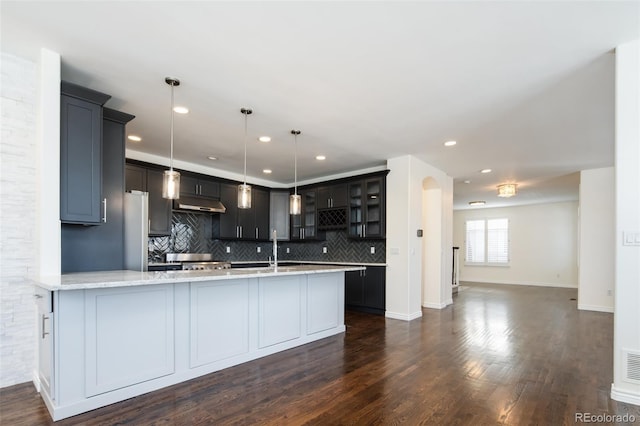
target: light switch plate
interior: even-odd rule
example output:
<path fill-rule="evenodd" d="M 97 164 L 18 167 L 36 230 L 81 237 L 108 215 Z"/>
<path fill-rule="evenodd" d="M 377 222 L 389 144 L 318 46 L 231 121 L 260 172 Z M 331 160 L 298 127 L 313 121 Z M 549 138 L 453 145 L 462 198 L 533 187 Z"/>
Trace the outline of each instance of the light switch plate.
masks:
<path fill-rule="evenodd" d="M 286 249 L 286 253 L 290 253 L 290 248 L 287 247 Z"/>
<path fill-rule="evenodd" d="M 228 245 L 226 248 L 226 253 L 230 253 L 231 251 L 230 247 Z"/>
<path fill-rule="evenodd" d="M 373 247 L 370 247 L 370 252 L 371 254 L 375 254 L 375 247 L 371 246 Z"/>
<path fill-rule="evenodd" d="M 261 253 L 261 247 L 257 247 L 257 253 Z"/>
<path fill-rule="evenodd" d="M 623 234 L 623 245 L 626 246 L 640 246 L 640 232 L 634 231 L 624 231 Z"/>
<path fill-rule="evenodd" d="M 325 255 L 327 252 L 327 247 L 323 247 L 322 250 L 322 251 Z"/>

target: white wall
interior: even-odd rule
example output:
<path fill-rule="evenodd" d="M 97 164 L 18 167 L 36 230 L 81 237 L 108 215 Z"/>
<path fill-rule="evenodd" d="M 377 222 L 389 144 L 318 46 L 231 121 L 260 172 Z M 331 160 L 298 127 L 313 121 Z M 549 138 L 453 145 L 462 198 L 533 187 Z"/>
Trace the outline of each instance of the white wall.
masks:
<path fill-rule="evenodd" d="M 608 312 L 613 312 L 613 298 L 615 271 L 615 173 L 613 167 L 581 171 L 580 179 L 579 214 L 579 274 L 578 309 Z"/>
<path fill-rule="evenodd" d="M 2 135 L 0 145 L 0 313 L 0 387 L 31 380 L 31 371 L 35 362 L 35 308 L 32 286 L 24 280 L 26 275 L 37 272 L 38 262 L 37 231 L 37 211 L 34 207 L 37 203 L 37 158 L 36 154 L 38 109 L 37 104 L 37 64 L 2 52 L 1 57 L 1 87 Z"/>
<path fill-rule="evenodd" d="M 577 202 L 563 202 L 512 207 L 460 210 L 454 212 L 454 245 L 460 246 L 460 281 L 564 287 L 577 287 L 578 279 L 577 256 L 577 237 L 578 207 Z M 465 251 L 465 220 L 482 218 L 508 218 L 510 237 L 510 266 L 468 266 L 464 265 Z"/>
<path fill-rule="evenodd" d="M 635 233 L 640 235 L 640 40 L 619 46 L 616 50 L 616 131 L 615 167 L 616 189 L 615 201 L 616 209 L 615 240 L 615 304 L 614 327 L 614 382 L 612 386 L 611 397 L 616 400 L 640 405 L 640 383 L 629 381 L 626 377 L 626 360 L 625 351 L 631 351 L 640 356 L 640 245 L 623 245 L 623 233 Z"/>
<path fill-rule="evenodd" d="M 453 180 L 442 171 L 412 156 L 403 156 L 387 160 L 387 167 L 390 171 L 387 180 L 387 234 L 386 317 L 409 320 L 422 316 L 421 305 L 423 297 L 423 239 L 417 236 L 417 230 L 423 228 L 424 222 L 423 200 L 426 195 L 423 186 L 425 179 L 431 177 L 441 190 L 441 225 L 439 230 L 429 232 L 438 232 L 437 238 L 441 239 L 440 262 L 435 262 L 439 268 L 440 279 L 430 293 L 438 300 L 427 300 L 428 306 L 441 307 L 451 303 L 451 264 L 452 222 Z M 424 238 L 431 237 L 425 233 Z"/>

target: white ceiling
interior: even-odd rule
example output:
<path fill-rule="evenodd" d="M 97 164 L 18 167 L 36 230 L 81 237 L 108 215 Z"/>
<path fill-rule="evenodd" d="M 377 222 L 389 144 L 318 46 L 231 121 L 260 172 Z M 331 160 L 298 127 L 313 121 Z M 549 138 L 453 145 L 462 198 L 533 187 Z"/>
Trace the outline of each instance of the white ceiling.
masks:
<path fill-rule="evenodd" d="M 463 209 L 471 199 L 487 200 L 487 207 L 577 199 L 579 170 L 613 165 L 614 133 L 614 47 L 640 37 L 640 2 L 594 1 L 590 2 L 548 1 L 522 2 L 205 2 L 164 1 L 120 2 L 15 2 L 1 1 L 2 51 L 37 60 L 40 46 L 61 53 L 63 79 L 113 95 L 107 106 L 136 115 L 127 130 L 143 137 L 142 143 L 127 142 L 130 150 L 167 157 L 169 152 L 170 89 L 163 79 L 172 75 L 183 82 L 175 91 L 176 104 L 188 105 L 191 114 L 175 117 L 175 155 L 178 160 L 231 172 L 243 172 L 243 106 L 255 110 L 249 118 L 248 180 L 264 179 L 278 185 L 293 183 L 293 139 L 289 132 L 293 127 L 302 131 L 299 141 L 299 181 L 384 165 L 387 158 L 411 154 L 454 177 L 454 207 Z M 507 181 L 519 183 L 519 195 L 505 201 L 495 196 L 495 185 Z M 274 138 L 269 145 L 256 141 L 264 133 Z M 459 144 L 447 149 L 442 144 L 453 138 Z M 326 162 L 315 161 L 315 154 L 327 155 Z M 492 174 L 479 174 L 482 168 L 493 168 Z M 263 168 L 273 169 L 273 175 L 263 175 Z M 207 159 L 210 154 L 220 158 L 214 162 Z"/>

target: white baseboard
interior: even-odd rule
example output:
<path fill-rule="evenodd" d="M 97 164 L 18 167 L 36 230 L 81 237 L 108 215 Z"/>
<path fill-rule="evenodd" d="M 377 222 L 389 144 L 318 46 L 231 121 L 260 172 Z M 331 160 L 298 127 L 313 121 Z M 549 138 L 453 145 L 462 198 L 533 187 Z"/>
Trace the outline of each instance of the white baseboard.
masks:
<path fill-rule="evenodd" d="M 385 317 L 398 320 L 409 321 L 422 317 L 422 313 L 421 311 L 415 312 L 411 314 L 405 314 L 393 312 L 387 310 L 385 313 Z"/>
<path fill-rule="evenodd" d="M 32 381 L 38 393 L 40 393 L 41 388 L 41 384 L 39 379 L 39 375 L 37 371 L 33 371 L 32 374 Z"/>
<path fill-rule="evenodd" d="M 631 392 L 618 389 L 615 386 L 615 384 L 612 384 L 611 389 L 611 399 L 618 401 L 640 406 L 640 393 L 636 392 Z"/>
<path fill-rule="evenodd" d="M 594 305 L 578 304 L 578 309 L 581 310 L 592 311 L 610 313 L 614 313 L 614 309 L 613 307 L 603 306 Z"/>
<path fill-rule="evenodd" d="M 448 305 L 444 302 L 440 303 L 434 303 L 424 302 L 422 306 L 426 308 L 433 309 L 442 309 L 446 307 Z"/>
<path fill-rule="evenodd" d="M 577 284 L 563 283 L 549 283 L 541 282 L 519 281 L 510 281 L 488 280 L 483 280 L 465 279 L 464 281 L 460 280 L 460 285 L 463 285 L 471 283 L 494 284 L 512 285 L 535 286 L 546 287 L 569 288 L 578 288 Z"/>

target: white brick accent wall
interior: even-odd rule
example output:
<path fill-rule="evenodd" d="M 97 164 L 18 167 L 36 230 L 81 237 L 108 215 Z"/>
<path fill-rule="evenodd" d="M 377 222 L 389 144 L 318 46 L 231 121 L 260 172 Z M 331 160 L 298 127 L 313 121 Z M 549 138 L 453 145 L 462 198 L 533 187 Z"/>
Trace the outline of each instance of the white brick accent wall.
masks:
<path fill-rule="evenodd" d="M 36 353 L 35 326 L 35 306 L 32 286 L 25 277 L 36 274 L 39 263 L 37 237 L 37 156 L 38 100 L 37 95 L 38 69 L 35 63 L 2 52 L 0 62 L 1 75 L 0 86 L 1 135 L 0 146 L 0 387 L 30 381 Z"/>

